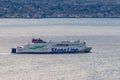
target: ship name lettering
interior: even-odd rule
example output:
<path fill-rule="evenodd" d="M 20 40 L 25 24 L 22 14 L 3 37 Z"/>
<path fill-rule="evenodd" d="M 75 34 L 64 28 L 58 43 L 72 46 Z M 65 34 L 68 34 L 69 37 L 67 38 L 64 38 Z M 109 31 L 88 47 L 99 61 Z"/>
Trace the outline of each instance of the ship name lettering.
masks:
<path fill-rule="evenodd" d="M 71 48 L 60 49 L 58 48 L 52 48 L 51 51 L 54 52 L 58 52 L 62 53 L 63 51 L 63 53 L 70 52 L 78 52 L 80 50 L 76 48 L 77 49 Z"/>

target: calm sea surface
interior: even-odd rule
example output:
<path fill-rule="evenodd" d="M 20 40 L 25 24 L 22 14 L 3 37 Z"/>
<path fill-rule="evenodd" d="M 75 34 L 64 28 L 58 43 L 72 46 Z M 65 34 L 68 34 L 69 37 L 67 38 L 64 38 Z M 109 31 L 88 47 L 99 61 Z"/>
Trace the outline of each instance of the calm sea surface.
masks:
<path fill-rule="evenodd" d="M 52 18 L 54 19 L 0 19 L 0 80 L 120 80 L 120 19 L 118 18 L 73 18 L 65 19 L 67 18 L 56 19 Z M 54 55 L 46 54 L 47 55 L 39 54 L 11 54 L 10 52 L 12 47 L 15 47 L 19 45 L 23 45 L 31 42 L 31 38 L 33 38 L 34 37 L 39 37 L 45 40 L 59 41 L 64 40 L 79 40 L 87 42 L 87 45 L 92 47 L 93 48 L 91 52 L 92 53 L 84 54 L 52 54 Z"/>

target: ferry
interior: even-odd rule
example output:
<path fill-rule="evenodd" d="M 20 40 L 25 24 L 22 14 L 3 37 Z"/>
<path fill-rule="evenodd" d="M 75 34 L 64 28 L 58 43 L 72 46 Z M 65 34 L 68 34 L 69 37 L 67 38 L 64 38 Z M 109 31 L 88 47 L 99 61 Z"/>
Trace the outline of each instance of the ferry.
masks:
<path fill-rule="evenodd" d="M 86 46 L 86 42 L 82 42 L 78 40 L 76 41 L 67 41 L 53 42 L 49 41 L 47 42 L 39 38 L 40 39 L 32 39 L 32 42 L 29 44 L 21 46 L 15 47 L 17 48 L 12 48 L 11 53 L 22 54 L 26 53 L 27 54 L 34 54 L 32 53 L 39 54 L 49 54 L 64 53 L 62 54 L 67 53 L 87 53 L 91 51 L 92 47 L 88 47 Z"/>

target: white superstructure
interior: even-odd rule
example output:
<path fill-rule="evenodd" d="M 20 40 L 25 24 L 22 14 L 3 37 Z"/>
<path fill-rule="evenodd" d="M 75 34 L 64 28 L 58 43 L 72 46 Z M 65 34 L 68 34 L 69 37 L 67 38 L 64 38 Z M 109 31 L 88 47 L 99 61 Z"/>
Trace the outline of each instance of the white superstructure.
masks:
<path fill-rule="evenodd" d="M 92 47 L 87 47 L 85 42 L 76 41 L 70 42 L 72 41 L 68 41 L 54 42 L 46 42 L 40 39 L 32 39 L 32 43 L 30 44 L 25 45 L 23 46 L 19 46 L 16 48 L 12 48 L 12 53 L 43 53 L 41 54 L 48 53 L 75 53 L 86 52 L 90 52 L 91 48 Z"/>

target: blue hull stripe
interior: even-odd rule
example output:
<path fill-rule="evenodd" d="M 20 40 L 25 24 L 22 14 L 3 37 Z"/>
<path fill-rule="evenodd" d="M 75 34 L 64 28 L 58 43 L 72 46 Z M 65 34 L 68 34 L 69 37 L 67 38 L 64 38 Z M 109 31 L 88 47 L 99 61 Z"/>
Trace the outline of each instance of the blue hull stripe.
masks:
<path fill-rule="evenodd" d="M 85 51 L 80 51 L 78 52 L 66 52 L 68 53 L 60 52 L 17 52 L 14 54 L 70 54 L 83 53 L 89 53 Z"/>

